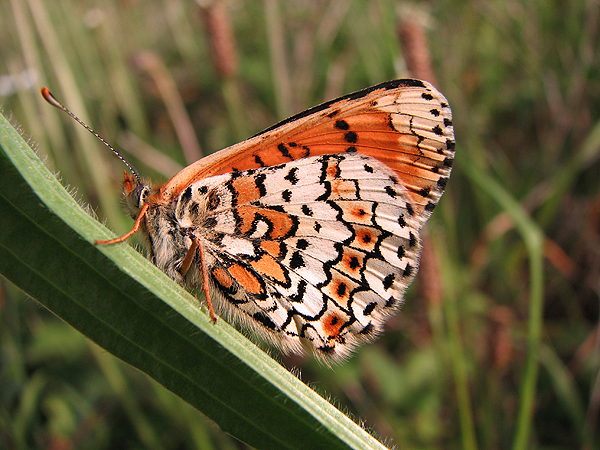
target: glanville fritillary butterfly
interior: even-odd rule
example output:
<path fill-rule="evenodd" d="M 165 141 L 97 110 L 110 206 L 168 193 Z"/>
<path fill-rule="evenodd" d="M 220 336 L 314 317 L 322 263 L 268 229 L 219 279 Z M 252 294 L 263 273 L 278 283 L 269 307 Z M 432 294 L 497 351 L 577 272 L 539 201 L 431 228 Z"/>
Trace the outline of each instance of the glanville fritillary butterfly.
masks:
<path fill-rule="evenodd" d="M 347 357 L 357 345 L 373 340 L 381 331 L 387 318 L 402 305 L 404 292 L 417 272 L 420 254 L 420 230 L 438 202 L 446 186 L 454 158 L 454 134 L 448 102 L 430 83 L 413 79 L 402 79 L 379 84 L 322 104 L 287 119 L 242 142 L 208 156 L 183 169 L 163 185 L 153 185 L 143 180 L 127 160 L 58 102 L 45 87 L 41 90 L 45 100 L 68 113 L 104 142 L 126 164 L 131 173 L 124 172 L 123 193 L 128 212 L 135 221 L 133 229 L 122 237 L 96 244 L 119 244 L 139 230 L 147 245 L 149 259 L 175 281 L 185 286 L 203 289 L 212 319 L 216 322 L 215 310 L 286 352 L 301 352 L 304 345 L 310 347 L 318 358 L 327 363 Z"/>

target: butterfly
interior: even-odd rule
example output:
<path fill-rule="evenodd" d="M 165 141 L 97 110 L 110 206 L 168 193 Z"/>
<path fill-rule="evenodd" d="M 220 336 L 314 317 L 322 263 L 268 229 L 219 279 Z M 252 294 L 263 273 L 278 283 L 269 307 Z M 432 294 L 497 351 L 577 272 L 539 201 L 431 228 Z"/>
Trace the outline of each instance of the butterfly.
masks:
<path fill-rule="evenodd" d="M 242 142 L 198 160 L 160 186 L 146 181 L 114 150 L 130 169 L 123 179 L 123 194 L 128 212 L 136 223 L 128 234 L 99 244 L 116 244 L 139 232 L 148 249 L 148 258 L 167 275 L 184 286 L 203 289 L 211 316 L 216 323 L 214 310 L 287 353 L 301 353 L 305 347 L 311 348 L 318 359 L 327 363 L 347 358 L 356 346 L 374 339 L 381 332 L 385 322 L 402 305 L 404 293 L 417 272 L 420 254 L 420 230 L 439 201 L 448 181 L 454 157 L 455 145 L 451 110 L 445 97 L 428 82 L 412 79 L 401 79 L 382 83 L 332 100 L 295 115 Z M 43 96 L 51 103 L 69 112 L 46 91 Z"/>

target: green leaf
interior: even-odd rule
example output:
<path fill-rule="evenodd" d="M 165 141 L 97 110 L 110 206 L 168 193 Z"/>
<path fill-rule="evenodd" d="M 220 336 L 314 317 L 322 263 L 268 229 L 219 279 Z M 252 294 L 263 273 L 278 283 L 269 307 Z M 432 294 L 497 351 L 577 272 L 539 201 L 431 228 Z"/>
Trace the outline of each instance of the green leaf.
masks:
<path fill-rule="evenodd" d="M 380 443 L 283 368 L 223 320 L 214 325 L 197 300 L 126 244 L 96 247 L 94 240 L 112 237 L 109 231 L 83 211 L 5 118 L 0 117 L 0 273 L 55 314 L 111 353 L 147 374 L 191 404 L 217 423 L 224 431 L 257 448 L 299 449 L 384 448 Z"/>

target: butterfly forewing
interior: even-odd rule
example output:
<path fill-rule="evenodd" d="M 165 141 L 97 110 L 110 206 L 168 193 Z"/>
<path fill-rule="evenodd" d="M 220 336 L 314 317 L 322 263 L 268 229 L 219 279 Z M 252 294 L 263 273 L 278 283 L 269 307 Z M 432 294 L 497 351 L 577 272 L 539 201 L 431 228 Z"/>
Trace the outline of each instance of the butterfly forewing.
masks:
<path fill-rule="evenodd" d="M 445 98 L 431 84 L 418 80 L 395 80 L 371 87 L 312 108 L 288 119 L 246 141 L 228 148 L 201 160 L 185 169 L 163 186 L 163 192 L 166 197 L 176 196 L 189 184 L 205 177 L 229 172 L 275 165 L 311 156 L 349 152 L 357 152 L 374 157 L 394 170 L 414 200 L 414 207 L 420 214 L 423 210 L 430 212 L 439 200 L 449 176 L 454 157 L 454 134 L 451 118 L 451 111 Z"/>

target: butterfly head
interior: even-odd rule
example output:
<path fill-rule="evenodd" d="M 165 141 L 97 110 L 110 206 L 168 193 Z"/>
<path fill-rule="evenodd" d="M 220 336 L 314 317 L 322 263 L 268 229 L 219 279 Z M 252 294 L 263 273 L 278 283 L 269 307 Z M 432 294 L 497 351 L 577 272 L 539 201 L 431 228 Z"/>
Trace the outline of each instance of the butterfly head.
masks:
<path fill-rule="evenodd" d="M 133 219 L 136 219 L 139 215 L 144 204 L 148 203 L 152 192 L 152 186 L 134 173 L 128 174 L 126 170 L 124 173 L 123 186 L 123 197 L 125 206 L 127 211 Z"/>

